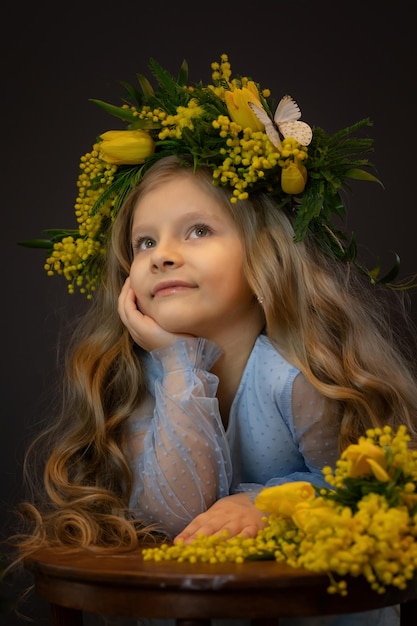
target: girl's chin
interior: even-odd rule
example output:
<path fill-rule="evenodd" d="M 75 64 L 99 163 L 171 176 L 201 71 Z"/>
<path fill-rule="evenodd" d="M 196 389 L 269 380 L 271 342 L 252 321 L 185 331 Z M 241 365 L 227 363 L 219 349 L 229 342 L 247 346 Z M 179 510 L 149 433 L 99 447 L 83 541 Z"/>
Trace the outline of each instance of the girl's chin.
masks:
<path fill-rule="evenodd" d="M 167 332 L 174 334 L 180 335 L 184 335 L 198 337 L 204 337 L 207 335 L 200 326 L 191 324 L 184 324 L 184 322 L 177 324 L 171 321 L 164 323 L 159 322 L 159 325 Z"/>
<path fill-rule="evenodd" d="M 181 307 L 181 310 L 175 310 L 172 306 L 169 311 L 168 306 L 167 309 L 163 311 L 158 311 L 157 314 L 151 315 L 157 324 L 166 331 L 175 334 L 182 334 L 196 336 L 205 336 L 201 334 L 206 325 L 201 317 L 192 312 L 191 307 Z"/>
<path fill-rule="evenodd" d="M 154 319 L 159 326 L 164 330 L 171 333 L 178 334 L 193 334 L 191 330 L 192 324 L 185 322 L 184 318 L 177 320 L 172 317 L 158 316 L 160 317 Z"/>

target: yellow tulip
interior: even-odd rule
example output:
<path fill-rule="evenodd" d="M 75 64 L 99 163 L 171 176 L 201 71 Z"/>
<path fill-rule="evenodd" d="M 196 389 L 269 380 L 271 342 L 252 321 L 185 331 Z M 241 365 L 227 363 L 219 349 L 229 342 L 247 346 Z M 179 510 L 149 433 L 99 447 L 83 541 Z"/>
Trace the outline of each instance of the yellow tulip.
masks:
<path fill-rule="evenodd" d="M 263 108 L 260 100 L 259 93 L 254 82 L 250 80 L 246 87 L 237 88 L 232 91 L 225 91 L 225 100 L 230 118 L 237 124 L 244 128 L 249 128 L 255 131 L 260 131 L 264 130 L 264 125 L 257 117 L 248 104 L 248 102 L 254 103 L 257 107 Z"/>
<path fill-rule="evenodd" d="M 117 165 L 140 164 L 145 162 L 146 158 L 153 154 L 155 148 L 153 139 L 147 132 L 140 130 L 113 130 L 103 133 L 100 137 L 102 141 L 98 144 L 99 148 L 100 158 L 110 164 Z"/>
<path fill-rule="evenodd" d="M 367 441 L 363 441 L 358 444 L 351 444 L 343 453 L 342 457 L 348 461 L 348 476 L 353 478 L 361 476 L 368 476 L 373 475 L 379 480 L 386 483 L 390 478 L 386 470 L 387 464 L 384 449 Z"/>
<path fill-rule="evenodd" d="M 326 505 L 327 503 L 317 500 L 317 506 L 299 506 L 292 516 L 293 521 L 298 528 L 307 533 L 316 534 L 326 527 L 335 529 L 352 527 L 355 523 L 351 512 L 344 515 L 341 514 L 339 510 Z"/>
<path fill-rule="evenodd" d="M 309 482 L 303 481 L 295 481 L 276 486 L 268 487 L 262 490 L 257 496 L 255 500 L 255 504 L 257 508 L 264 512 L 282 517 L 291 517 L 299 505 L 312 500 L 315 498 L 315 489 Z"/>
<path fill-rule="evenodd" d="M 313 527 L 317 533 L 323 526 L 328 525 L 332 512 L 329 507 L 323 506 L 322 507 L 316 508 L 306 507 L 300 508 L 293 513 L 292 518 L 297 527 L 305 531 L 311 531 Z"/>

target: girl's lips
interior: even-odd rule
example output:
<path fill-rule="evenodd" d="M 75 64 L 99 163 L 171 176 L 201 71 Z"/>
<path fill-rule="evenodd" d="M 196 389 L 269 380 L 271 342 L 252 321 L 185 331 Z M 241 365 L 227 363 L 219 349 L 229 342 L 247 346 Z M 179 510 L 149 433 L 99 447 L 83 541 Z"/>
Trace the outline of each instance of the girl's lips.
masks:
<path fill-rule="evenodd" d="M 167 281 L 157 284 L 152 291 L 152 297 L 158 296 L 157 297 L 169 295 L 188 290 L 193 289 L 195 286 L 191 284 L 183 282 L 175 281 Z"/>

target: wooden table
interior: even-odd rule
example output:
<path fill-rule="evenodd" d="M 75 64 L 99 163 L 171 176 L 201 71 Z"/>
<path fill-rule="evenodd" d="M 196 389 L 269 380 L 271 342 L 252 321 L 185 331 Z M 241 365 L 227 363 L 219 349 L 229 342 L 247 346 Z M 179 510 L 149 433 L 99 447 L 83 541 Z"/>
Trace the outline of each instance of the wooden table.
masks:
<path fill-rule="evenodd" d="M 348 579 L 348 596 L 330 595 L 326 590 L 329 583 L 327 576 L 269 561 L 255 561 L 242 564 L 198 564 L 144 561 L 140 550 L 120 555 L 108 555 L 86 551 L 61 554 L 55 551 L 41 550 L 25 560 L 25 566 L 33 574 L 36 594 L 51 604 L 52 626 L 83 626 L 83 612 L 134 618 L 176 618 L 178 626 L 202 626 L 214 618 L 250 618 L 256 626 L 278 624 L 279 617 L 308 616 L 347 613 L 370 610 L 401 603 L 401 626 L 417 626 L 417 577 L 402 591 L 392 587 L 383 595 L 373 592 L 363 578 Z"/>

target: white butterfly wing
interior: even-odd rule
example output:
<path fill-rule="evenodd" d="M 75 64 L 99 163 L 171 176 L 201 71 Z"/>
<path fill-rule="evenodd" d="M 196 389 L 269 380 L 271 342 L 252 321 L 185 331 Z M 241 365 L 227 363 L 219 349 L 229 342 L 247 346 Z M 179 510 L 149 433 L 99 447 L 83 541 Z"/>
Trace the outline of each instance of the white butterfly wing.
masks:
<path fill-rule="evenodd" d="M 269 117 L 265 110 L 251 102 L 247 102 L 259 120 L 263 123 L 265 127 L 265 131 L 269 139 L 274 146 L 279 150 L 281 149 L 281 140 L 278 132 L 273 122 Z"/>
<path fill-rule="evenodd" d="M 304 146 L 308 146 L 312 139 L 312 130 L 309 125 L 302 121 L 298 121 L 301 116 L 300 110 L 297 104 L 290 95 L 285 95 L 280 101 L 274 116 L 274 120 L 279 129 L 279 130 L 284 137 L 292 137 Z"/>
<path fill-rule="evenodd" d="M 306 123 L 301 121 L 283 121 L 278 123 L 278 126 L 281 132 L 284 137 L 291 137 L 297 140 L 300 144 L 304 146 L 308 146 L 312 139 L 312 130 L 310 126 Z"/>
<path fill-rule="evenodd" d="M 277 125 L 284 121 L 292 121 L 297 120 L 301 117 L 301 113 L 300 109 L 296 103 L 291 96 L 285 95 L 280 101 L 277 108 L 274 116 L 274 120 Z"/>

